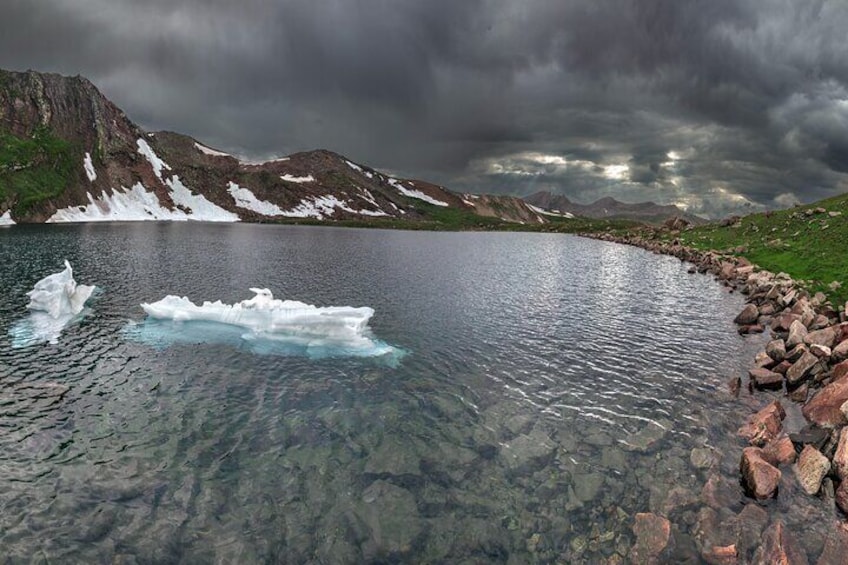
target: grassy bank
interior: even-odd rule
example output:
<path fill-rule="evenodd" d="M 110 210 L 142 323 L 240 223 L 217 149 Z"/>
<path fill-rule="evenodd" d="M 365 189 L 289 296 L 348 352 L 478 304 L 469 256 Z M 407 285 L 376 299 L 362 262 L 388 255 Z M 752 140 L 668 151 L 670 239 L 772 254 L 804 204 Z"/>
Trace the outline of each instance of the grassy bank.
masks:
<path fill-rule="evenodd" d="M 763 268 L 775 272 L 786 272 L 796 280 L 805 281 L 805 286 L 813 292 L 822 291 L 832 299 L 835 305 L 844 304 L 848 297 L 848 194 L 811 204 L 780 211 L 749 215 L 729 225 L 711 224 L 681 232 L 678 238 L 686 245 L 705 250 L 712 249 L 743 256 Z M 836 281 L 842 287 L 831 286 Z"/>
<path fill-rule="evenodd" d="M 41 127 L 30 137 L 19 137 L 10 133 L 0 130 L 0 202 L 13 202 L 13 210 L 18 214 L 24 214 L 39 202 L 60 195 L 73 177 L 75 167 L 80 166 L 76 162 L 71 144 L 53 135 L 47 128 Z"/>

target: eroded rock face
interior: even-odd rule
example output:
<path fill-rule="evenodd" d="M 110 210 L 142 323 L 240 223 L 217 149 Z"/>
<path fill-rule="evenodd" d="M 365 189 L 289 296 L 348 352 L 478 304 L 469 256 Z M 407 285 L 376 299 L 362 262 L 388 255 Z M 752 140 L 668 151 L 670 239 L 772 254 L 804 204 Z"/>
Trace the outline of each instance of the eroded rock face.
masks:
<path fill-rule="evenodd" d="M 782 474 L 779 470 L 765 459 L 762 449 L 755 447 L 744 448 L 740 466 L 743 482 L 750 494 L 759 500 L 771 498 L 776 494 Z"/>
<path fill-rule="evenodd" d="M 636 513 L 633 530 L 636 537 L 636 541 L 631 552 L 632 563 L 648 563 L 657 558 L 667 546 L 670 538 L 671 527 L 670 523 L 666 518 L 650 513 Z"/>
<path fill-rule="evenodd" d="M 816 494 L 820 490 L 822 481 L 830 470 L 831 465 L 829 460 L 813 446 L 807 444 L 798 457 L 798 461 L 795 467 L 795 472 L 801 486 L 806 493 L 812 496 Z"/>
<path fill-rule="evenodd" d="M 782 421 L 785 417 L 785 413 L 782 407 L 778 401 L 774 401 L 758 412 L 749 418 L 747 423 L 738 430 L 738 435 L 748 440 L 752 445 L 761 446 L 766 444 L 776 438 L 782 430 Z"/>

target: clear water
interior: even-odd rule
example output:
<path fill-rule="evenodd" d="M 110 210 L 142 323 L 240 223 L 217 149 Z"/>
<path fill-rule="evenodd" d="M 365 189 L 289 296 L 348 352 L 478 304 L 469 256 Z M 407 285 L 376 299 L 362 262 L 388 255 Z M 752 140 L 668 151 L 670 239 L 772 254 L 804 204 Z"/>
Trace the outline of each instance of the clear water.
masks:
<path fill-rule="evenodd" d="M 726 394 L 726 379 L 748 366 L 758 342 L 738 337 L 731 321 L 744 302 L 706 277 L 689 275 L 681 262 L 623 246 L 560 235 L 489 233 L 427 233 L 245 225 L 131 224 L 17 227 L 0 231 L 0 547 L 8 561 L 316 563 L 403 562 L 614 562 L 628 554 L 635 512 L 655 511 L 669 516 L 674 524 L 674 560 L 696 562 L 705 512 L 700 490 L 711 475 L 725 482 L 725 506 L 712 510 L 720 521 L 737 514 L 747 501 L 737 483 L 740 443 L 733 434 L 745 415 L 765 398 L 737 401 Z M 375 337 L 408 352 L 398 363 L 351 357 L 314 358 L 268 352 L 233 339 L 155 347 L 126 330 L 144 319 L 138 304 L 175 293 L 197 300 L 241 301 L 251 286 L 269 287 L 276 296 L 321 305 L 372 306 L 377 312 L 371 324 Z M 26 293 L 39 278 L 60 270 L 65 257 L 74 265 L 77 281 L 102 288 L 85 320 L 67 329 L 56 344 L 13 349 L 8 328 L 25 315 Z M 795 500 L 791 486 L 766 508 L 772 516 L 784 515 Z M 692 449 L 714 448 L 717 463 L 708 470 L 693 465 Z"/>

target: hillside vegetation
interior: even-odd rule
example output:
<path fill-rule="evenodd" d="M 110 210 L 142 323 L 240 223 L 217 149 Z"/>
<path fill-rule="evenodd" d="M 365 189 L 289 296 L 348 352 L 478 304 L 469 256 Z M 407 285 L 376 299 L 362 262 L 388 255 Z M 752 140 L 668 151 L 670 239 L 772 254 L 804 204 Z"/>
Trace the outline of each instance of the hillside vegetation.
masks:
<path fill-rule="evenodd" d="M 809 205 L 786 210 L 748 215 L 735 221 L 731 220 L 716 224 L 710 224 L 681 232 L 678 236 L 682 243 L 700 249 L 713 249 L 743 256 L 763 268 L 775 272 L 785 272 L 797 280 L 806 282 L 805 286 L 813 292 L 822 291 L 837 304 L 843 304 L 848 298 L 848 195 L 842 195 Z"/>

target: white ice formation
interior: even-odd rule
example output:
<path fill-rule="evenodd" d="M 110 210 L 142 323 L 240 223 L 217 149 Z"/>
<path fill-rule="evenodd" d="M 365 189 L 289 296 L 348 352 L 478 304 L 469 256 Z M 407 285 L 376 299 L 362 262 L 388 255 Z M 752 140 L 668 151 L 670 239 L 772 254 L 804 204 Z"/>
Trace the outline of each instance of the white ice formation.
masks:
<path fill-rule="evenodd" d="M 281 180 L 288 182 L 297 183 L 308 183 L 315 182 L 315 178 L 311 175 L 303 177 L 294 176 L 289 174 L 285 174 L 280 176 Z"/>
<path fill-rule="evenodd" d="M 205 154 L 210 156 L 221 157 L 231 157 L 231 155 L 227 153 L 210 148 L 195 141 L 194 145 L 198 150 Z"/>
<path fill-rule="evenodd" d="M 32 290 L 27 293 L 30 301 L 27 307 L 31 312 L 29 316 L 15 324 L 10 331 L 13 338 L 13 346 L 20 347 L 46 342 L 56 343 L 64 328 L 81 317 L 86 303 L 95 290 L 95 286 L 78 285 L 74 279 L 71 265 L 65 260 L 65 270 L 48 276 L 37 282 Z"/>
<path fill-rule="evenodd" d="M 94 168 L 90 153 L 86 152 L 84 159 L 84 168 L 87 176 L 90 182 L 94 182 L 97 178 L 96 172 Z"/>
<path fill-rule="evenodd" d="M 11 211 L 8 210 L 0 216 L 0 226 L 6 226 L 15 225 L 15 221 L 11 217 Z"/>
<path fill-rule="evenodd" d="M 240 336 L 247 341 L 264 340 L 292 345 L 305 349 L 308 354 L 311 350 L 355 356 L 379 356 L 395 352 L 394 348 L 371 339 L 368 323 L 375 311 L 370 307 L 318 307 L 297 301 L 275 299 L 269 289 L 250 288 L 255 297 L 230 305 L 220 301 L 212 302 L 207 301 L 198 306 L 187 298 L 170 295 L 156 302 L 140 304 L 150 320 L 181 323 L 215 323 L 248 331 Z M 189 325 L 179 332 L 184 336 L 191 333 Z"/>

